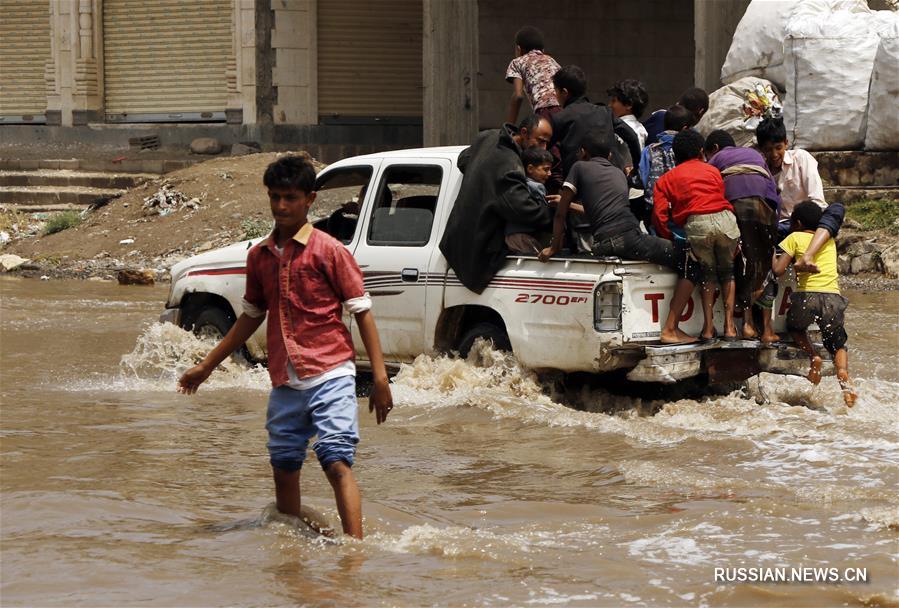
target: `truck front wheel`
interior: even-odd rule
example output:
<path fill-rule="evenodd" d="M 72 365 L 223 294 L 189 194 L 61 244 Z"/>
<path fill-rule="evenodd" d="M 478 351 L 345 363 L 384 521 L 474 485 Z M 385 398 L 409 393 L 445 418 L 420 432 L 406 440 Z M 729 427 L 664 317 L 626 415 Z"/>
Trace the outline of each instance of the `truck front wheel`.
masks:
<path fill-rule="evenodd" d="M 191 331 L 200 339 L 218 342 L 228 333 L 235 322 L 234 316 L 229 312 L 217 306 L 209 306 L 201 310 L 192 323 L 183 328 Z M 249 354 L 244 346 L 232 353 L 232 358 L 241 363 L 249 363 Z"/>
<path fill-rule="evenodd" d="M 201 310 L 193 322 L 191 328 L 194 334 L 201 338 L 218 341 L 222 339 L 232 327 L 235 321 L 232 315 L 217 307 L 209 307 Z"/>
<path fill-rule="evenodd" d="M 491 341 L 494 347 L 498 350 L 507 352 L 512 350 L 508 336 L 503 328 L 489 322 L 481 322 L 476 324 L 464 333 L 459 341 L 457 349 L 461 358 L 467 358 L 473 345 L 477 338 L 481 338 Z"/>

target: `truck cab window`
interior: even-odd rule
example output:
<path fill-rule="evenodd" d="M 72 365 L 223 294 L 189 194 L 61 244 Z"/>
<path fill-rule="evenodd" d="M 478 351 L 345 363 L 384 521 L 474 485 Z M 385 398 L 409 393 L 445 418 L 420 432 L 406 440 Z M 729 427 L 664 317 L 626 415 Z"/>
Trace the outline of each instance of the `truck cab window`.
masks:
<path fill-rule="evenodd" d="M 321 218 L 313 222 L 314 227 L 327 233 L 345 244 L 352 242 L 357 226 L 360 210 L 372 176 L 372 166 L 359 166 L 330 171 L 320 176 L 316 183 L 317 196 L 309 214 Z"/>
<path fill-rule="evenodd" d="M 435 165 L 394 165 L 386 169 L 378 186 L 369 227 L 367 242 L 371 245 L 420 247 L 426 245 L 430 239 L 440 187 L 443 176 L 443 168 Z"/>

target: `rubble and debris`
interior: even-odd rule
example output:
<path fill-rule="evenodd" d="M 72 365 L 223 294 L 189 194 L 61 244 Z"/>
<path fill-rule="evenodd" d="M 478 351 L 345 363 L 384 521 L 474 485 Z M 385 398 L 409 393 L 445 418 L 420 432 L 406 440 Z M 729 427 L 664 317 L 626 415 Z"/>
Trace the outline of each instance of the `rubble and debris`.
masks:
<path fill-rule="evenodd" d="M 189 198 L 182 192 L 173 188 L 168 181 L 163 181 L 156 193 L 144 199 L 143 209 L 147 215 L 155 215 L 166 216 L 176 211 L 184 209 L 196 210 L 200 208 L 200 198 Z"/>
<path fill-rule="evenodd" d="M 230 152 L 231 156 L 240 156 L 254 154 L 261 152 L 261 146 L 254 142 L 242 142 L 233 144 Z"/>

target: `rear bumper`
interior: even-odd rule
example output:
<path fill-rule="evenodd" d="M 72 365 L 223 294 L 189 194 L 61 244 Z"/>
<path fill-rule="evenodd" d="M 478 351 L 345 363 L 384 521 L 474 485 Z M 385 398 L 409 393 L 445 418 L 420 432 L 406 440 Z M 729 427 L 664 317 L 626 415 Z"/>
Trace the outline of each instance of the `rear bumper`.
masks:
<path fill-rule="evenodd" d="M 642 347 L 644 356 L 635 367 L 628 372 L 627 377 L 630 381 L 670 383 L 707 373 L 711 383 L 742 380 L 762 372 L 789 375 L 806 375 L 809 367 L 809 357 L 799 348 L 789 344 L 764 345 L 757 341 L 741 340 L 730 342 L 720 340 L 709 343 L 681 345 L 647 345 Z M 822 373 L 829 375 L 834 372 L 829 360 L 830 356 L 820 345 L 816 345 L 820 355 L 827 361 Z"/>

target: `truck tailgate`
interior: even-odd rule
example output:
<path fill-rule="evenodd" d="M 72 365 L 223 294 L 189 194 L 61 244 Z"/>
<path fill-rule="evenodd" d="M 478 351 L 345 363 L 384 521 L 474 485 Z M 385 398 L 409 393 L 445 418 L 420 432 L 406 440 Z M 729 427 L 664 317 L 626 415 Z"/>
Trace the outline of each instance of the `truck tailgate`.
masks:
<path fill-rule="evenodd" d="M 677 278 L 676 273 L 663 267 L 642 263 L 625 263 L 616 274 L 622 274 L 622 337 L 624 342 L 649 343 L 658 341 L 663 324 L 668 313 Z M 689 334 L 698 336 L 702 328 L 703 318 L 700 291 L 697 286 L 680 319 L 680 328 Z M 775 331 L 782 332 L 786 330 L 785 321 L 791 289 L 789 279 L 783 279 L 773 310 Z M 722 301 L 716 296 L 714 311 L 716 326 L 720 332 L 723 328 L 724 314 Z M 742 313 L 737 313 L 734 318 L 739 331 L 742 321 Z"/>

